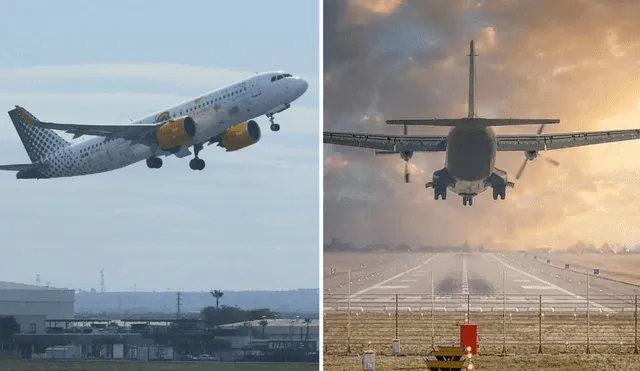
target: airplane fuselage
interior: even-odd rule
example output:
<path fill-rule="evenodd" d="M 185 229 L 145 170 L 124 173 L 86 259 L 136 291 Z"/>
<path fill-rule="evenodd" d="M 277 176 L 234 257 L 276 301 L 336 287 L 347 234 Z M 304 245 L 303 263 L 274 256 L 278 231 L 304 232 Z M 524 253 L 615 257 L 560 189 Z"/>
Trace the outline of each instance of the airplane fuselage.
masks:
<path fill-rule="evenodd" d="M 197 144 L 202 144 L 220 135 L 226 130 L 239 123 L 265 115 L 276 113 L 289 107 L 291 103 L 303 94 L 307 86 L 305 81 L 288 75 L 290 78 L 274 80 L 274 76 L 281 76 L 284 72 L 273 72 L 260 74 L 205 94 L 199 97 L 153 114 L 130 123 L 139 125 L 144 124 L 152 125 L 182 116 L 188 116 L 194 119 L 196 126 L 196 135 L 175 154 L 179 157 L 184 157 L 190 154 L 189 148 Z M 48 169 L 38 174 L 37 178 L 51 178 L 76 176 L 94 174 L 119 169 L 154 156 L 174 154 L 163 150 L 157 146 L 151 146 L 119 138 L 95 137 L 84 141 L 72 144 L 50 154 L 40 162 L 48 165 Z M 27 171 L 18 174 L 18 178 L 32 178 L 32 174 Z"/>
<path fill-rule="evenodd" d="M 453 127 L 448 134 L 447 141 L 445 167 L 454 182 L 455 183 L 447 188 L 458 194 L 465 195 L 476 195 L 486 190 L 489 186 L 488 179 L 495 171 L 495 159 L 497 148 L 497 142 L 494 130 L 490 127 L 479 126 L 477 127 Z"/>

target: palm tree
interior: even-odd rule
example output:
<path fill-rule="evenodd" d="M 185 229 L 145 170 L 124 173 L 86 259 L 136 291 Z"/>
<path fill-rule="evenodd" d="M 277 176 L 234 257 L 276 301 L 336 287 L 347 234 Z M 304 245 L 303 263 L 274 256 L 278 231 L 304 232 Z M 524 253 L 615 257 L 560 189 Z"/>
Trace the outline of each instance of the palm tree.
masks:
<path fill-rule="evenodd" d="M 215 298 L 216 302 L 216 309 L 219 309 L 219 299 L 223 297 L 224 293 L 222 291 L 218 290 L 213 290 L 215 291 L 210 291 L 211 295 Z"/>
<path fill-rule="evenodd" d="M 312 320 L 311 318 L 306 318 L 305 317 L 304 322 L 306 325 L 306 336 L 305 341 L 308 341 L 309 337 L 309 326 Z"/>
<path fill-rule="evenodd" d="M 265 329 L 268 324 L 268 322 L 267 320 L 263 318 L 259 323 L 262 328 L 262 336 L 266 335 L 265 334 Z"/>

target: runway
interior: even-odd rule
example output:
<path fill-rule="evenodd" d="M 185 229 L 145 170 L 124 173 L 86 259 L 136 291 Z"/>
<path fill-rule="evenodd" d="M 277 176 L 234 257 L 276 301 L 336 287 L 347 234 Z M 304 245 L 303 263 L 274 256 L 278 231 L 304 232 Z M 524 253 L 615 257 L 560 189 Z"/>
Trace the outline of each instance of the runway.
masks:
<path fill-rule="evenodd" d="M 587 275 L 573 272 L 547 265 L 544 256 L 535 260 L 517 253 L 451 253 L 425 254 L 407 253 L 386 264 L 369 269 L 359 269 L 351 275 L 351 288 L 345 275 L 324 278 L 324 310 L 346 310 L 348 306 L 357 311 L 376 311 L 395 310 L 397 297 L 398 310 L 425 311 L 432 309 L 436 311 L 490 311 L 537 312 L 542 308 L 543 312 L 602 312 L 612 313 L 635 310 L 635 295 L 640 295 L 639 287 L 602 279 L 596 276 L 589 276 L 589 289 L 587 294 Z"/>

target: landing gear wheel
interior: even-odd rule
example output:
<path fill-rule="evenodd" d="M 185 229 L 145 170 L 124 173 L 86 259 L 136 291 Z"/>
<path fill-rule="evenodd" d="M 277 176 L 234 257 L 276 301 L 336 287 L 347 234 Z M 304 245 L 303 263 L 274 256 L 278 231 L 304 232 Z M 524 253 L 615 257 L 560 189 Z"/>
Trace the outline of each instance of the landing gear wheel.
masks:
<path fill-rule="evenodd" d="M 266 116 L 269 118 L 270 124 L 271 122 L 270 129 L 275 132 L 276 132 L 280 130 L 280 125 L 275 123 L 274 120 L 274 115 L 272 114 Z"/>
<path fill-rule="evenodd" d="M 466 205 L 472 206 L 473 204 L 473 198 L 470 196 L 463 196 L 463 206 L 468 206 Z"/>
<path fill-rule="evenodd" d="M 200 171 L 204 169 L 206 164 L 204 160 L 197 158 L 195 158 L 190 161 L 189 165 L 192 170 L 198 170 Z"/>
<path fill-rule="evenodd" d="M 435 200 L 438 200 L 440 197 L 442 200 L 446 200 L 447 194 L 447 188 L 442 186 L 434 186 L 434 196 Z"/>
<path fill-rule="evenodd" d="M 157 157 L 151 157 L 146 160 L 146 165 L 147 163 L 148 168 L 153 169 L 158 169 L 162 167 L 163 163 L 162 159 Z"/>
<path fill-rule="evenodd" d="M 195 144 L 194 147 L 195 158 L 190 161 L 189 165 L 192 170 L 203 170 L 205 167 L 205 161 L 201 159 L 198 157 L 199 153 L 203 148 L 203 144 Z"/>
<path fill-rule="evenodd" d="M 493 199 L 496 200 L 497 200 L 499 196 L 503 201 L 506 197 L 506 186 L 497 186 L 493 188 Z"/>

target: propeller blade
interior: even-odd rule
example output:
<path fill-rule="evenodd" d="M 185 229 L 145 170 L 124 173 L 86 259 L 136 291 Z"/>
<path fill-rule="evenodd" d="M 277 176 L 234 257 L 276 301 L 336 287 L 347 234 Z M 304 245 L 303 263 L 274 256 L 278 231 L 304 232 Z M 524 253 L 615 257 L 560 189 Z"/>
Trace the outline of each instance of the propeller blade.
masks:
<path fill-rule="evenodd" d="M 545 160 L 552 164 L 552 165 L 556 166 L 556 167 L 560 165 L 561 164 L 557 161 L 550 158 L 546 158 L 545 156 Z"/>
<path fill-rule="evenodd" d="M 542 132 L 545 126 L 545 124 L 541 124 L 540 128 L 538 130 L 537 135 L 543 134 L 542 133 Z"/>
<path fill-rule="evenodd" d="M 521 166 L 516 176 L 516 179 L 519 180 L 522 174 L 523 173 L 526 166 L 529 161 L 530 160 L 526 159 L 525 160 Z"/>
<path fill-rule="evenodd" d="M 403 135 L 405 135 L 405 137 L 408 133 L 408 127 L 405 123 L 403 126 Z"/>
<path fill-rule="evenodd" d="M 405 161 L 405 183 L 409 183 L 410 179 L 409 166 L 408 161 Z"/>

